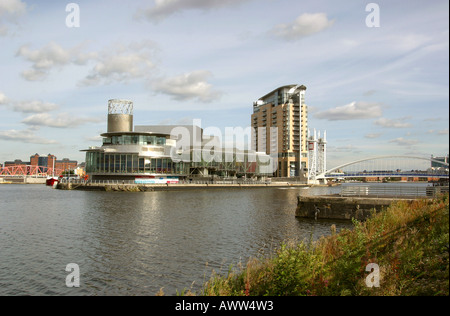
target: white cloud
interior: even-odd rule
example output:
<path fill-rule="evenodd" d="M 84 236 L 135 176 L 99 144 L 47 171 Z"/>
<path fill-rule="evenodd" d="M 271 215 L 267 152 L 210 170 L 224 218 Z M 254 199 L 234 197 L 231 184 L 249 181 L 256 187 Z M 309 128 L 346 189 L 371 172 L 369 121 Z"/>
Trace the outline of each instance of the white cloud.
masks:
<path fill-rule="evenodd" d="M 362 152 L 360 151 L 362 150 L 355 146 L 350 144 L 351 145 L 339 146 L 328 146 L 328 151 L 332 153 L 345 153 L 347 152 L 358 153 Z"/>
<path fill-rule="evenodd" d="M 4 93 L 0 92 L 0 105 L 3 105 L 15 112 L 28 113 L 41 113 L 55 110 L 60 107 L 56 104 L 37 100 L 27 101 L 17 101 L 8 99 Z"/>
<path fill-rule="evenodd" d="M 21 121 L 23 123 L 34 127 L 43 126 L 57 128 L 70 128 L 74 127 L 90 122 L 99 122 L 99 119 L 86 118 L 76 117 L 71 115 L 67 113 L 60 113 L 55 116 L 53 116 L 47 113 L 40 113 L 29 116 Z"/>
<path fill-rule="evenodd" d="M 5 94 L 1 92 L 0 93 L 0 105 L 4 105 L 8 103 L 8 100 Z"/>
<path fill-rule="evenodd" d="M 12 106 L 13 111 L 25 113 L 41 113 L 55 110 L 59 108 L 59 106 L 58 105 L 53 103 L 47 102 L 38 101 L 34 100 L 35 101 L 28 101 L 14 102 Z"/>
<path fill-rule="evenodd" d="M 0 0 L 0 36 L 4 36 L 8 34 L 9 30 L 6 24 L 9 23 L 16 23 L 17 19 L 21 16 L 25 14 L 27 6 L 26 4 L 20 0 Z"/>
<path fill-rule="evenodd" d="M 152 60 L 156 49 L 156 44 L 150 41 L 144 41 L 140 43 L 132 43 L 128 46 L 122 45 L 116 45 L 113 49 L 109 49 L 95 55 L 93 53 L 91 57 L 96 63 L 87 77 L 79 83 L 81 85 L 86 86 L 95 85 L 103 83 L 108 84 L 115 81 L 121 82 L 125 82 L 129 80 L 150 76 L 151 70 L 156 66 Z M 80 56 L 87 59 L 90 57 L 84 56 Z"/>
<path fill-rule="evenodd" d="M 378 138 L 383 134 L 381 133 L 370 133 L 368 134 L 367 135 L 366 133 L 365 138 L 373 139 Z"/>
<path fill-rule="evenodd" d="M 137 17 L 145 16 L 150 20 L 157 21 L 167 17 L 175 13 L 189 9 L 211 10 L 212 9 L 235 5 L 250 1 L 251 0 L 155 0 L 155 4 L 153 7 L 149 8 L 137 13 Z"/>
<path fill-rule="evenodd" d="M 400 137 L 389 141 L 390 143 L 394 143 L 398 145 L 399 146 L 411 146 L 416 144 L 420 142 L 417 140 L 409 140 L 402 138 L 404 137 Z"/>
<path fill-rule="evenodd" d="M 395 120 L 386 118 L 380 118 L 374 122 L 377 125 L 382 127 L 393 128 L 407 128 L 413 126 L 409 123 L 403 122 L 408 118 L 403 118 Z"/>
<path fill-rule="evenodd" d="M 334 20 L 329 20 L 325 13 L 316 13 L 312 14 L 308 13 L 304 13 L 297 18 L 294 22 L 287 24 L 280 24 L 276 26 L 272 29 L 271 33 L 276 36 L 288 40 L 297 40 L 313 34 L 318 33 L 330 27 L 334 24 Z"/>
<path fill-rule="evenodd" d="M 352 102 L 352 103 L 324 111 L 319 112 L 315 114 L 315 117 L 321 119 L 326 119 L 330 121 L 346 120 L 350 120 L 365 119 L 374 118 L 378 117 L 382 115 L 382 107 L 379 103 L 359 102 Z"/>
<path fill-rule="evenodd" d="M 12 16 L 25 14 L 26 8 L 26 4 L 19 0 L 2 0 L 0 3 L 0 17 L 2 17 L 6 15 L 12 15 Z"/>
<path fill-rule="evenodd" d="M 30 129 L 22 130 L 10 130 L 0 131 L 0 140 L 12 141 L 16 142 L 19 141 L 24 143 L 41 144 L 55 144 L 59 143 L 54 140 L 50 140 L 46 139 L 36 136 L 33 129 L 29 128 Z"/>
<path fill-rule="evenodd" d="M 214 91 L 211 84 L 206 81 L 213 75 L 209 71 L 203 70 L 199 70 L 177 76 L 153 81 L 153 89 L 158 92 L 172 96 L 175 100 L 182 100 L 197 99 L 202 102 L 210 102 L 219 98 L 222 94 L 218 91 Z"/>
<path fill-rule="evenodd" d="M 34 50 L 30 49 L 29 45 L 24 45 L 20 47 L 16 54 L 16 55 L 24 58 L 32 63 L 32 67 L 22 72 L 22 76 L 27 80 L 32 81 L 42 80 L 46 78 L 51 70 L 56 67 L 61 67 L 71 63 L 73 52 L 69 49 L 65 49 L 55 42 L 51 42 L 40 49 Z"/>
<path fill-rule="evenodd" d="M 61 69 L 68 65 L 85 65 L 91 62 L 95 63 L 89 74 L 78 85 L 85 86 L 103 84 L 108 84 L 115 81 L 121 82 L 146 76 L 154 66 L 152 59 L 156 48 L 156 44 L 150 41 L 141 41 L 143 42 L 132 43 L 128 45 L 118 44 L 101 52 L 86 52 L 82 50 L 83 44 L 67 49 L 54 42 L 51 42 L 42 48 L 33 50 L 28 45 L 24 45 L 17 51 L 16 56 L 22 57 L 32 63 L 31 68 L 27 69 L 22 72 L 22 77 L 29 81 L 37 81 L 46 79 L 53 69 Z"/>

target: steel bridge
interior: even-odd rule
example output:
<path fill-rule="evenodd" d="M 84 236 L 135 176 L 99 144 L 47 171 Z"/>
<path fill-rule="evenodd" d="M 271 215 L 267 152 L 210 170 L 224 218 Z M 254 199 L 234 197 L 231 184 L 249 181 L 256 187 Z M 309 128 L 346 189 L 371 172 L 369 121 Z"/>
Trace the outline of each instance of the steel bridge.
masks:
<path fill-rule="evenodd" d="M 334 179 L 345 178 L 378 177 L 383 178 L 387 177 L 402 178 L 418 178 L 449 179 L 449 163 L 444 162 L 436 159 L 412 156 L 396 155 L 380 156 L 362 159 L 343 164 L 328 170 L 317 175 L 312 181 L 324 181 Z M 432 163 L 436 166 L 440 167 L 432 167 Z"/>
<path fill-rule="evenodd" d="M 6 178 L 7 177 L 23 177 L 30 176 L 40 178 L 45 178 L 49 176 L 59 176 L 66 170 L 56 168 L 52 169 L 45 166 L 25 165 L 14 165 L 12 166 L 4 167 L 0 167 L 0 177 Z"/>

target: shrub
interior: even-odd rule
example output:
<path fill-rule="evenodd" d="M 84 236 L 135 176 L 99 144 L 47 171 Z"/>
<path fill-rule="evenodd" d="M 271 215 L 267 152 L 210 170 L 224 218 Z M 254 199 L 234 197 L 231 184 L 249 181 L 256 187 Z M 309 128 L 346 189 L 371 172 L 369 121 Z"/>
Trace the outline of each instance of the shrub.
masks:
<path fill-rule="evenodd" d="M 214 274 L 204 287 L 203 295 L 361 295 L 449 295 L 449 209 L 448 195 L 432 199 L 417 200 L 412 203 L 398 202 L 364 222 L 353 221 L 354 226 L 353 230 L 344 230 L 337 234 L 321 239 L 315 243 L 284 243 L 270 258 L 250 259 L 245 267 L 235 271 L 231 269 L 226 277 Z M 380 288 L 366 287 L 365 278 L 368 274 L 365 269 L 368 263 L 377 263 L 380 268 Z"/>

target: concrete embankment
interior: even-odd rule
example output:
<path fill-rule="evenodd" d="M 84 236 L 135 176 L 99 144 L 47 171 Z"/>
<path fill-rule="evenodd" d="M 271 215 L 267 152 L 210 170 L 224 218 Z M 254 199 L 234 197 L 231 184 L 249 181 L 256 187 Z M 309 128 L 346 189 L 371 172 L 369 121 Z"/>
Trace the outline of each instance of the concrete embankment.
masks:
<path fill-rule="evenodd" d="M 46 182 L 46 178 L 38 177 L 29 177 L 31 176 L 23 177 L 16 177 L 13 176 L 9 177 L 1 177 L 0 180 L 0 184 L 45 184 Z"/>
<path fill-rule="evenodd" d="M 275 188 L 280 187 L 284 188 L 289 187 L 304 187 L 309 186 L 305 184 L 291 183 L 273 183 L 237 184 L 213 184 L 209 183 L 199 184 L 145 184 L 147 185 L 139 184 L 103 184 L 89 183 L 85 184 L 75 183 L 59 183 L 56 188 L 63 190 L 76 190 L 99 191 L 137 192 L 156 191 L 181 190 L 204 189 L 234 189 L 257 188 L 269 188 L 267 187 Z"/>
<path fill-rule="evenodd" d="M 330 196 L 299 196 L 296 212 L 296 217 L 318 219 L 340 219 L 349 220 L 353 218 L 360 220 L 364 220 L 371 216 L 374 213 L 386 208 L 394 202 L 401 200 L 411 203 L 415 199 L 409 198 L 396 198 L 366 197 L 352 197 Z"/>

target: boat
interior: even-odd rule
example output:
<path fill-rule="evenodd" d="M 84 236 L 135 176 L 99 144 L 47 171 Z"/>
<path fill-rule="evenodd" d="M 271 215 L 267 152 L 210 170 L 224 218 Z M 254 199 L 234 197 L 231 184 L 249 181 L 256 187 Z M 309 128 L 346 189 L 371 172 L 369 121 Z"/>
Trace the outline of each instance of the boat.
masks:
<path fill-rule="evenodd" d="M 58 177 L 53 177 L 49 176 L 51 177 L 47 177 L 46 181 L 46 185 L 49 186 L 56 187 L 56 186 L 58 183 L 59 182 Z"/>
<path fill-rule="evenodd" d="M 53 157 L 53 164 L 52 173 L 51 177 L 49 174 L 46 180 L 46 184 L 47 186 L 51 186 L 55 189 L 59 181 L 59 178 L 55 176 L 55 157 Z"/>

